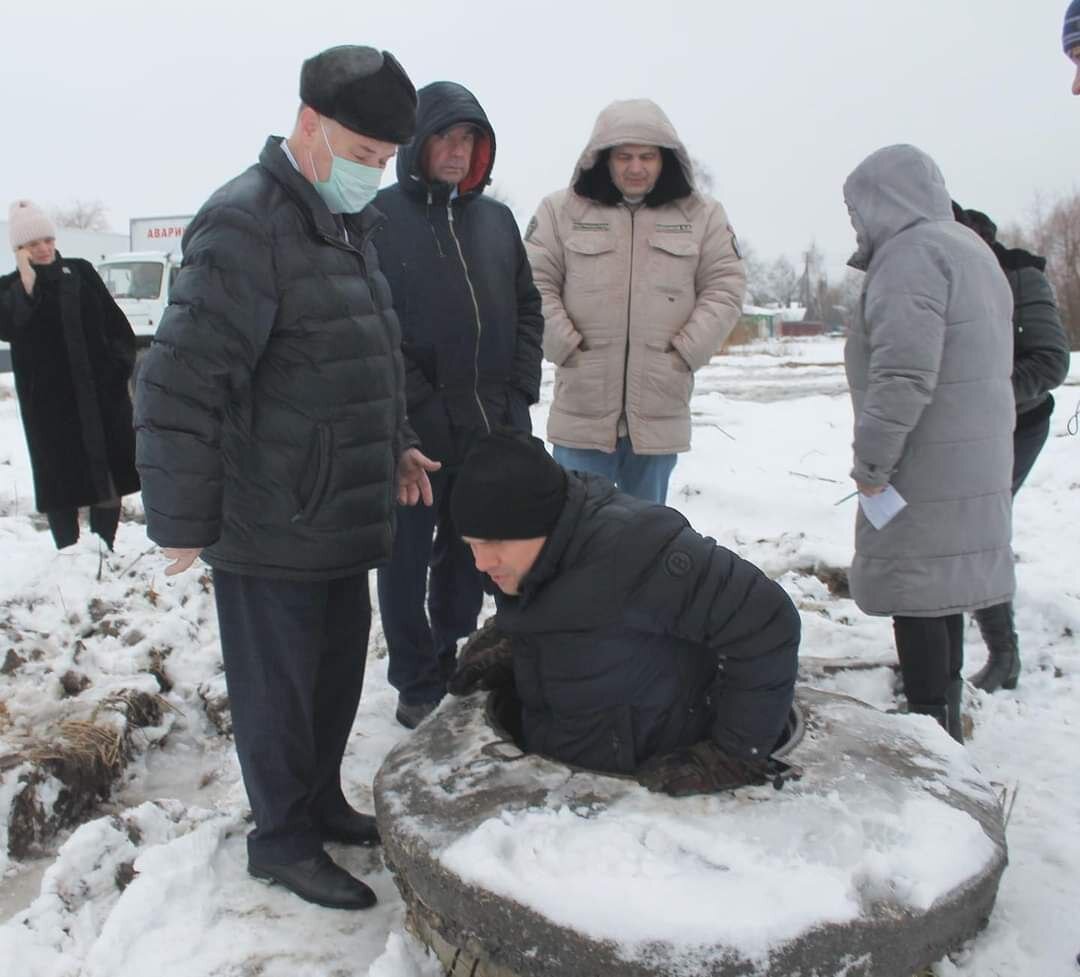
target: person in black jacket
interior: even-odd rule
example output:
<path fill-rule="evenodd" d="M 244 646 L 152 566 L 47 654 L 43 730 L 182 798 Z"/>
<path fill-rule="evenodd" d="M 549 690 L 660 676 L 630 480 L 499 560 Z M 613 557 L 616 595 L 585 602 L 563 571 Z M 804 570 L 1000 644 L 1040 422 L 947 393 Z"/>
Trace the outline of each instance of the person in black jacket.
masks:
<path fill-rule="evenodd" d="M 443 464 L 432 478 L 434 505 L 400 512 L 392 562 L 378 572 L 379 605 L 389 653 L 388 681 L 399 691 L 397 720 L 411 729 L 434 709 L 446 692 L 445 678 L 453 671 L 458 640 L 474 630 L 483 595 L 482 579 L 453 524 L 448 502 L 457 471 L 473 438 L 502 424 L 530 431 L 529 406 L 538 400 L 543 326 L 541 303 L 512 211 L 484 194 L 495 162 L 495 134 L 478 100 L 462 85 L 443 81 L 419 90 L 416 135 L 397 157 L 397 183 L 379 193 L 375 203 L 388 219 L 376 242 L 402 326 L 408 417 L 425 454 Z"/>
<path fill-rule="evenodd" d="M 511 432 L 497 432 L 478 441 L 461 473 L 450 500 L 455 522 L 475 555 L 476 564 L 501 590 L 496 618 L 468 642 L 449 688 L 455 695 L 497 686 L 511 677 L 521 705 L 521 732 L 526 750 L 590 770 L 634 775 L 649 788 L 680 796 L 765 782 L 768 758 L 779 742 L 793 699 L 800 631 L 799 614 L 783 589 L 751 564 L 694 531 L 678 511 L 629 496 L 598 475 L 563 471 L 537 439 Z"/>
<path fill-rule="evenodd" d="M 413 134 L 416 91 L 394 56 L 368 47 L 341 45 L 306 60 L 300 78 L 301 109 L 290 138 L 270 137 L 255 165 L 211 195 L 183 235 L 183 264 L 137 385 L 137 451 L 149 535 L 173 562 L 165 573 L 182 572 L 200 554 L 211 565 L 237 751 L 256 824 L 248 839 L 248 870 L 254 877 L 281 883 L 312 903 L 359 910 L 376 902 L 372 890 L 332 861 L 322 847 L 325 840 L 372 845 L 379 840 L 373 817 L 353 811 L 342 792 L 340 765 L 362 690 L 370 617 L 367 570 L 390 557 L 396 500 L 432 502 L 426 471 L 439 467 L 420 454 L 406 422 L 399 326 L 371 239 L 384 219 L 370 204 L 387 160 Z"/>
<path fill-rule="evenodd" d="M 1046 259 L 1022 249 L 1007 249 L 996 239 L 997 225 L 983 212 L 962 207 L 953 201 L 954 218 L 975 231 L 994 252 L 1013 292 L 1014 353 L 1012 382 L 1016 404 L 1012 493 L 1014 497 L 1024 482 L 1048 437 L 1054 400 L 1050 392 L 1062 384 L 1070 368 L 1069 346 L 1057 307 L 1053 288 L 1045 273 Z M 1015 689 L 1022 669 L 1011 601 L 977 610 L 975 616 L 988 651 L 988 663 L 971 678 L 973 685 L 992 694 L 1000 688 Z"/>
<path fill-rule="evenodd" d="M 128 380 L 135 360 L 135 339 L 130 325 L 89 261 L 63 258 L 56 250 L 54 225 L 32 202 L 22 199 L 11 206 L 9 230 L 18 270 L 0 278 L 0 338 L 11 343 L 12 366 L 33 472 L 37 511 L 45 513 L 58 550 L 74 544 L 79 538 L 78 508 L 90 507 L 90 528 L 112 549 L 119 521 L 121 497 L 139 490 Z"/>

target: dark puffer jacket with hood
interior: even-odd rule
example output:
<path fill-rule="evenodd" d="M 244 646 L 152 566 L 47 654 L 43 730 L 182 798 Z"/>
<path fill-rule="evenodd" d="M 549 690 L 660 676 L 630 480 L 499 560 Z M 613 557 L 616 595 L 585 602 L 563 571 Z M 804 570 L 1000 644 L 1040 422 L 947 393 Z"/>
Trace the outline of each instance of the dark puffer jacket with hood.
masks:
<path fill-rule="evenodd" d="M 408 415 L 425 453 L 447 466 L 459 465 L 474 435 L 505 424 L 529 431 L 528 406 L 538 401 L 543 327 L 540 299 L 513 214 L 504 204 L 483 195 L 494 165 L 496 144 L 493 130 L 476 97 L 459 83 L 435 82 L 418 91 L 417 129 L 413 141 L 397 153 L 397 183 L 377 194 L 376 205 L 389 219 L 375 242 L 402 327 Z M 470 170 L 458 186 L 427 182 L 421 168 L 424 145 L 429 138 L 459 124 L 473 125 L 477 132 Z"/>

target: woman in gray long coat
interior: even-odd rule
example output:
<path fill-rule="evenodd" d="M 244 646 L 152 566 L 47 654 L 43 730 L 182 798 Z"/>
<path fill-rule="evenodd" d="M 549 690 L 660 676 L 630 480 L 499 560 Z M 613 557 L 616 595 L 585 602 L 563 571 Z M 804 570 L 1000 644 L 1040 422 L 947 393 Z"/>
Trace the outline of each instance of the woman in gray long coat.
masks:
<path fill-rule="evenodd" d="M 854 407 L 854 478 L 861 492 L 873 496 L 892 484 L 908 505 L 879 530 L 859 511 L 850 586 L 857 605 L 869 615 L 891 615 L 909 711 L 933 715 L 957 740 L 962 740 L 960 718 L 963 612 L 1010 600 L 1014 587 L 1010 508 L 1013 424 L 1011 292 L 997 261 L 975 233 L 953 220 L 949 193 L 934 161 L 913 146 L 899 145 L 878 150 L 861 163 L 845 182 L 844 195 L 859 244 L 850 264 L 867 272 L 859 316 L 848 338 L 844 359 Z"/>

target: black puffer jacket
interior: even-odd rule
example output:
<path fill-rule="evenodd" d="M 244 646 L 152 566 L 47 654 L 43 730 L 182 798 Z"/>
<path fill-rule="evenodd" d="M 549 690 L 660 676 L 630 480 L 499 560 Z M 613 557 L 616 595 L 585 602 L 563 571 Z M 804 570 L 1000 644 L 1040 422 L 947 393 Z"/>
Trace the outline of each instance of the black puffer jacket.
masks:
<path fill-rule="evenodd" d="M 88 506 L 139 490 L 132 426 L 132 408 L 127 386 L 135 356 L 135 341 L 130 325 L 92 265 L 83 259 L 64 259 L 57 253 L 54 263 L 34 267 L 37 275 L 32 297 L 25 294 L 18 272 L 0 277 L 0 338 L 11 343 L 12 367 L 33 470 L 37 510 L 45 512 Z"/>
<path fill-rule="evenodd" d="M 379 255 L 402 326 L 409 418 L 425 453 L 451 467 L 461 462 L 473 436 L 505 424 L 529 431 L 528 405 L 538 401 L 543 327 L 541 303 L 513 214 L 504 204 L 483 196 L 495 159 L 495 135 L 483 110 L 470 91 L 452 82 L 437 82 L 419 90 L 416 136 L 397 156 L 398 183 L 380 192 L 375 203 L 388 219 L 376 238 Z M 455 125 L 468 123 L 478 128 L 471 169 L 451 201 L 452 185 L 425 182 L 419 163 L 426 139 Z"/>
<path fill-rule="evenodd" d="M 391 551 L 397 460 L 403 445 L 413 441 L 404 425 L 404 385 L 399 326 L 370 240 L 382 217 L 372 207 L 344 217 L 349 243 L 311 184 L 291 165 L 276 137 L 270 138 L 257 164 L 214 193 L 184 233 L 184 263 L 139 378 L 136 402 L 137 455 L 150 538 L 166 547 L 207 547 L 203 556 L 215 567 L 236 572 L 293 579 L 327 579 L 356 573 L 388 559 Z"/>
<path fill-rule="evenodd" d="M 1006 249 L 996 240 L 991 245 L 1008 280 L 1014 296 L 1014 362 L 1012 380 L 1019 425 L 1050 413 L 1054 404 L 1049 392 L 1062 384 L 1069 371 L 1070 359 L 1068 340 L 1063 329 L 1052 286 L 1044 272 L 1047 260 L 1022 249 Z"/>
<path fill-rule="evenodd" d="M 695 532 L 679 512 L 624 495 L 599 476 L 569 473 L 566 506 L 518 597 L 500 598 L 498 627 L 515 635 L 514 672 L 526 749 L 590 769 L 629 773 L 648 758 L 711 736 L 724 750 L 742 757 L 765 757 L 777 744 L 792 702 L 800 631 L 799 614 L 782 588 L 740 557 Z"/>

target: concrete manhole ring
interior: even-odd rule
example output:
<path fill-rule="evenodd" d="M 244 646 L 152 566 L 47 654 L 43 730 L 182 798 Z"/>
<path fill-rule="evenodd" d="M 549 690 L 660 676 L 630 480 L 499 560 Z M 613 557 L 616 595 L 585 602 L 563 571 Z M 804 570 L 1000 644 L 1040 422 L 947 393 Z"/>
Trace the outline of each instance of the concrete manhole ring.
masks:
<path fill-rule="evenodd" d="M 675 799 L 649 793 L 630 779 L 596 774 L 521 752 L 489 715 L 482 695 L 447 702 L 387 756 L 375 780 L 375 806 L 386 857 L 407 907 L 409 925 L 437 954 L 448 973 L 477 977 L 530 977 L 549 974 L 740 977 L 756 974 L 832 977 L 908 977 L 976 934 L 991 911 L 1007 856 L 1000 804 L 965 752 L 926 717 L 889 715 L 847 696 L 806 688 L 797 693 L 806 733 L 783 757 L 803 774 L 779 791 L 767 786 L 707 797 Z"/>

